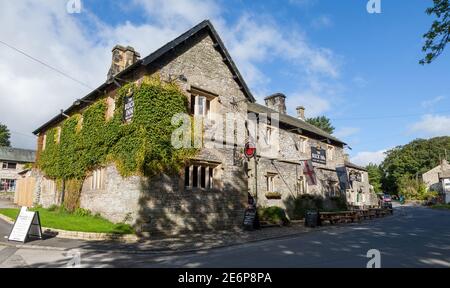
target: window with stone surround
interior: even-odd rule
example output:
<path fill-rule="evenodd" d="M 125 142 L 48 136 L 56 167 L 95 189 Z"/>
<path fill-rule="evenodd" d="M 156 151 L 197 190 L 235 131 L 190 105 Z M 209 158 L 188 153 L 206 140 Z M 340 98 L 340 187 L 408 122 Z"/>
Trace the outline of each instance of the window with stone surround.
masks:
<path fill-rule="evenodd" d="M 92 172 L 92 174 L 90 177 L 90 189 L 93 190 L 101 190 L 105 189 L 105 170 L 103 167 L 102 169 L 98 169 Z"/>
<path fill-rule="evenodd" d="M 3 192 L 15 192 L 16 188 L 16 180 L 14 179 L 1 179 L 0 182 L 0 191 Z"/>
<path fill-rule="evenodd" d="M 194 164 L 186 167 L 185 168 L 184 178 L 184 182 L 185 190 L 198 189 L 211 190 L 214 186 L 214 173 L 215 167 L 205 164 Z"/>
<path fill-rule="evenodd" d="M 267 192 L 277 192 L 276 189 L 275 185 L 275 181 L 277 174 L 272 173 L 268 173 L 266 176 L 266 188 Z"/>
<path fill-rule="evenodd" d="M 302 195 L 303 194 L 307 194 L 307 183 L 304 176 L 299 176 L 297 180 L 297 190 L 298 194 Z"/>
<path fill-rule="evenodd" d="M 42 141 L 42 151 L 44 151 L 46 147 L 46 143 L 47 137 L 46 132 L 43 136 Z"/>
<path fill-rule="evenodd" d="M 115 102 L 114 98 L 111 97 L 107 97 L 106 102 L 107 102 L 106 119 L 107 120 L 109 120 L 113 118 L 115 109 Z"/>
<path fill-rule="evenodd" d="M 301 136 L 299 140 L 298 147 L 300 153 L 306 153 L 307 149 L 307 146 L 308 138 Z"/>
<path fill-rule="evenodd" d="M 57 127 L 56 136 L 56 143 L 60 144 L 58 143 L 60 143 L 61 131 L 62 130 L 61 127 Z"/>
<path fill-rule="evenodd" d="M 212 110 L 212 102 L 217 101 L 218 95 L 204 90 L 199 88 L 191 87 L 190 91 L 191 93 L 190 103 L 191 107 L 190 109 L 192 114 L 196 116 L 201 116 L 206 119 L 211 120 Z"/>
<path fill-rule="evenodd" d="M 327 154 L 328 159 L 329 161 L 333 161 L 334 160 L 334 156 L 335 150 L 334 146 L 328 145 Z"/>

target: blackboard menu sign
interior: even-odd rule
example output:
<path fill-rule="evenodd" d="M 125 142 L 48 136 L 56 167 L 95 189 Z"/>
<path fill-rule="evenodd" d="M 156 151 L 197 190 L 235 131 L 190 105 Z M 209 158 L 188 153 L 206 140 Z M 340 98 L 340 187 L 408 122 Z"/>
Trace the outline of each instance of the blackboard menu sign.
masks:
<path fill-rule="evenodd" d="M 130 97 L 125 97 L 124 100 L 124 113 L 123 118 L 125 123 L 130 123 L 132 120 L 134 113 L 134 100 L 132 96 Z"/>
<path fill-rule="evenodd" d="M 257 214 L 256 209 L 246 209 L 243 224 L 245 229 L 248 230 L 253 230 L 254 228 Z"/>
<path fill-rule="evenodd" d="M 320 164 L 326 165 L 327 162 L 326 151 L 327 150 L 316 147 L 311 147 L 311 154 L 312 162 Z"/>

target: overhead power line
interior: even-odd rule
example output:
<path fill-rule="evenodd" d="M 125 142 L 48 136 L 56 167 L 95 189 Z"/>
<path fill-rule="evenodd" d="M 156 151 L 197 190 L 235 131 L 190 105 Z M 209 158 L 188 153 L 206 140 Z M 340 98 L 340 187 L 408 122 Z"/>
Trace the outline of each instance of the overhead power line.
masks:
<path fill-rule="evenodd" d="M 0 43 L 9 48 L 19 53 L 36 62 L 48 68 L 73 81 L 83 86 L 92 90 L 94 89 L 87 84 L 64 72 L 40 60 L 35 57 L 30 55 L 23 51 L 17 48 L 12 45 L 0 40 Z"/>
<path fill-rule="evenodd" d="M 364 116 L 358 117 L 338 118 L 331 118 L 331 120 L 335 121 L 354 120 L 371 120 L 388 119 L 405 118 L 418 116 L 422 116 L 426 115 L 435 114 L 450 113 L 450 110 L 443 110 L 445 111 L 440 111 L 429 113 L 425 113 L 405 114 L 394 115 L 376 116 Z"/>

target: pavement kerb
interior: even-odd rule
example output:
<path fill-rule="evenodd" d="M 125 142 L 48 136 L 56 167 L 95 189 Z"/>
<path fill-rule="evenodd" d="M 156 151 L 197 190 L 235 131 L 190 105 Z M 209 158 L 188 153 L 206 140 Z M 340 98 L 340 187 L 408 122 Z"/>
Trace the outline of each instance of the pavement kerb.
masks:
<path fill-rule="evenodd" d="M 258 239 L 254 239 L 243 242 L 237 242 L 213 246 L 194 249 L 166 249 L 162 248 L 160 249 L 146 250 L 144 251 L 136 249 L 113 249 L 98 247 L 93 247 L 92 249 L 68 248 L 49 246 L 26 244 L 15 244 L 7 242 L 0 242 L 0 246 L 14 247 L 20 249 L 52 251 L 60 251 L 65 252 L 75 250 L 84 253 L 96 251 L 105 252 L 125 254 L 158 255 L 184 254 L 224 248 L 238 246 L 248 244 L 273 240 L 294 238 L 313 232 L 318 232 L 328 230 L 334 230 L 352 226 L 360 225 L 362 223 L 353 223 L 349 224 L 341 224 L 330 226 L 325 226 L 313 228 L 307 228 L 307 230 L 290 234 L 266 237 Z M 380 220 L 385 218 L 378 218 L 371 220 Z"/>
<path fill-rule="evenodd" d="M 31 250 L 58 251 L 65 252 L 75 250 L 84 253 L 96 251 L 105 252 L 125 254 L 160 255 L 180 254 L 191 253 L 237 246 L 253 243 L 282 239 L 288 239 L 297 237 L 306 234 L 317 231 L 317 232 L 332 229 L 336 229 L 346 226 L 336 225 L 337 226 L 318 227 L 313 230 L 303 231 L 286 235 L 275 236 L 258 239 L 249 240 L 244 242 L 238 242 L 195 249 L 158 249 L 142 251 L 135 249 L 109 249 L 100 247 L 91 249 L 67 248 L 50 246 L 46 246 L 26 244 L 17 244 L 5 242 L 0 242 L 0 246 L 15 247 L 13 248 Z"/>

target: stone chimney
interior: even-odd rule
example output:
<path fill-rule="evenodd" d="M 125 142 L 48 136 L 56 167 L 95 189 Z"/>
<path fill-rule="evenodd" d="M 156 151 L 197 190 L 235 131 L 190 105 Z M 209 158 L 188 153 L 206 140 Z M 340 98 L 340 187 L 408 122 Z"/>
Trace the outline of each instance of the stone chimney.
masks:
<path fill-rule="evenodd" d="M 108 73 L 108 79 L 112 79 L 111 78 L 127 68 L 138 61 L 141 55 L 133 49 L 135 48 L 129 46 L 125 47 L 120 45 L 116 45 L 112 51 L 112 62 L 111 67 Z"/>
<path fill-rule="evenodd" d="M 286 114 L 286 97 L 284 94 L 280 93 L 275 93 L 277 94 L 274 94 L 265 98 L 265 102 L 267 107 L 276 111 L 280 113 L 281 114 Z"/>
<path fill-rule="evenodd" d="M 300 106 L 296 108 L 297 112 L 297 117 L 301 120 L 305 120 L 305 107 L 301 106 Z"/>

